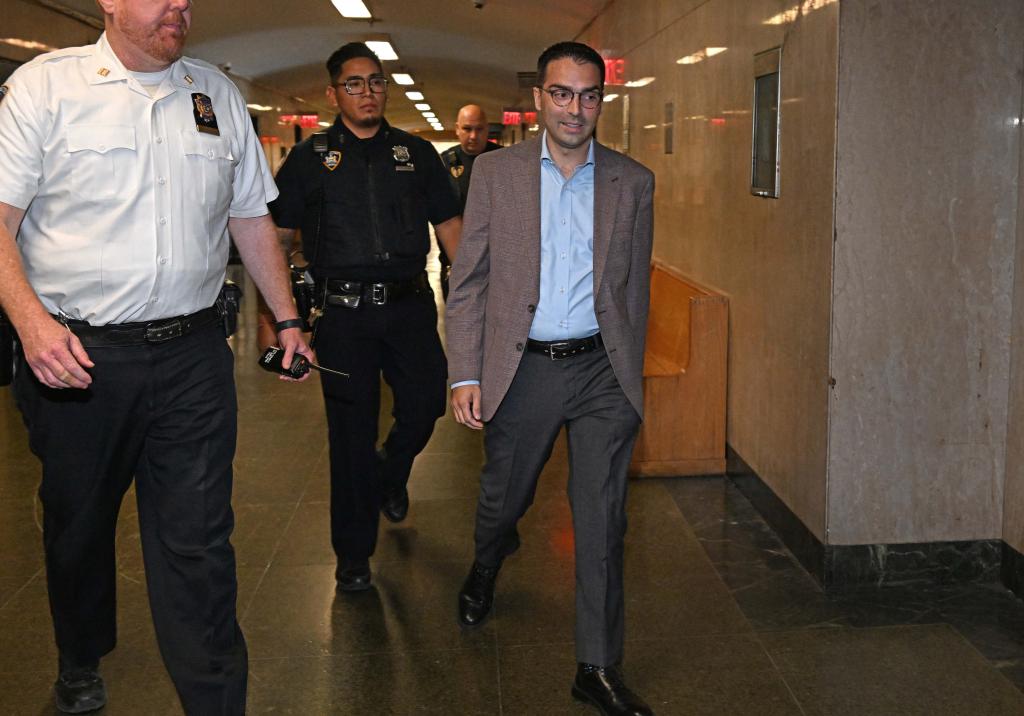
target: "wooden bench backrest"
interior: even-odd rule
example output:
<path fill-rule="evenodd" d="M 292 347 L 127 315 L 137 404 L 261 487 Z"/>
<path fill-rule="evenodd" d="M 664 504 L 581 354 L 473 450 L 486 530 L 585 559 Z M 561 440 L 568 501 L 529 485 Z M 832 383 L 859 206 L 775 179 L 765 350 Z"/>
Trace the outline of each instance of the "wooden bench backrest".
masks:
<path fill-rule="evenodd" d="M 647 351 L 661 363 L 675 364 L 681 370 L 685 370 L 689 364 L 690 338 L 690 320 L 691 298 L 711 295 L 707 290 L 689 283 L 673 272 L 660 264 L 653 264 L 651 270 L 651 303 L 648 322 Z"/>

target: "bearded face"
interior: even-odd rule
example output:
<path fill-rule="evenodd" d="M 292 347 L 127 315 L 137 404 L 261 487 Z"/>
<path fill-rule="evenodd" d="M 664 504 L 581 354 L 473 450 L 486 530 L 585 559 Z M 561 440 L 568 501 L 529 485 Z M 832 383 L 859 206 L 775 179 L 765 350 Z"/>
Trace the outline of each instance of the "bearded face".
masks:
<path fill-rule="evenodd" d="M 191 0 L 115 0 L 113 4 L 112 22 L 114 29 L 138 50 L 163 64 L 173 63 L 181 57 L 191 22 Z"/>

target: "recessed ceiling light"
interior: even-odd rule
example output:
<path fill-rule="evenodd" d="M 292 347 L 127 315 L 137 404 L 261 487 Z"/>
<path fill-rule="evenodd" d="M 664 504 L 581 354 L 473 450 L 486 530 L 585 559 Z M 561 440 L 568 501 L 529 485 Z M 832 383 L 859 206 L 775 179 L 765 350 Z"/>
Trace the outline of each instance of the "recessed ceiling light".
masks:
<path fill-rule="evenodd" d="M 332 0 L 333 4 L 342 16 L 348 18 L 371 18 L 372 15 L 362 0 Z"/>
<path fill-rule="evenodd" d="M 609 102 L 613 101 L 619 97 L 619 94 L 615 93 L 611 93 L 604 96 L 603 99 L 604 102 Z"/>
<path fill-rule="evenodd" d="M 15 38 L 0 38 L 0 42 L 12 46 L 30 50 L 37 50 L 46 52 L 55 51 L 57 48 L 40 42 Z"/>
<path fill-rule="evenodd" d="M 411 75 L 406 73 L 393 73 L 392 78 L 395 83 L 399 85 L 413 85 L 414 81 Z"/>
<path fill-rule="evenodd" d="M 643 87 L 648 85 L 655 81 L 656 77 L 650 76 L 649 77 L 645 77 L 635 80 L 626 82 L 625 85 L 627 87 L 634 88 Z"/>
<path fill-rule="evenodd" d="M 320 127 L 329 128 L 333 125 L 329 122 L 321 121 L 317 123 Z"/>
<path fill-rule="evenodd" d="M 431 108 L 430 104 L 426 103 L 417 103 L 413 106 L 418 110 L 425 111 L 429 111 Z"/>
<path fill-rule="evenodd" d="M 407 91 L 405 94 L 409 100 L 414 101 L 421 101 L 425 99 L 423 93 L 418 91 Z"/>
<path fill-rule="evenodd" d="M 372 40 L 365 43 L 374 54 L 382 61 L 394 61 L 399 59 L 397 54 L 389 41 L 379 40 Z"/>
<path fill-rule="evenodd" d="M 251 103 L 246 105 L 247 108 L 256 111 L 269 111 L 273 109 L 273 107 L 254 103 Z"/>
<path fill-rule="evenodd" d="M 435 119 L 437 114 L 431 111 L 424 111 L 426 112 L 422 112 L 423 116 L 428 119 Z"/>

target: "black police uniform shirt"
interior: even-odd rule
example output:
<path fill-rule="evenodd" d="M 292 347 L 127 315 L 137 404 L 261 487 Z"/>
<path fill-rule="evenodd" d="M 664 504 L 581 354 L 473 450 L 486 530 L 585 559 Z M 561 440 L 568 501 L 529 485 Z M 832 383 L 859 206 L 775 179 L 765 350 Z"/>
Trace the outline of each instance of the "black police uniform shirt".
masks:
<path fill-rule="evenodd" d="M 436 226 L 461 214 L 457 195 L 453 192 L 442 161 L 430 143 L 383 122 L 375 136 L 361 140 L 346 127 L 339 117 L 328 131 L 328 152 L 316 153 L 312 137 L 295 146 L 276 176 L 280 195 L 269 207 L 279 228 L 301 229 L 304 255 L 317 279 L 337 279 L 361 281 L 400 281 L 410 279 L 424 271 L 430 246 L 428 222 Z"/>
<path fill-rule="evenodd" d="M 473 163 L 480 154 L 503 148 L 494 142 L 487 141 L 482 151 L 476 155 L 469 155 L 462 149 L 461 145 L 457 145 L 447 150 L 441 155 L 449 173 L 450 179 L 459 196 L 463 213 L 465 209 Z"/>

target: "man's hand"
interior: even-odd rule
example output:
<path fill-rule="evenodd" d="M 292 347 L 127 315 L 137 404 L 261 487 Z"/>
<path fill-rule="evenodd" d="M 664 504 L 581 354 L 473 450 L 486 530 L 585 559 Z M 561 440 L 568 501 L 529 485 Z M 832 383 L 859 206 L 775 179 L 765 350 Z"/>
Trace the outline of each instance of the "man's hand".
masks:
<path fill-rule="evenodd" d="M 289 328 L 278 333 L 278 340 L 281 348 L 285 350 L 282 365 L 285 369 L 289 368 L 296 353 L 303 356 L 312 363 L 317 363 L 314 351 L 308 344 L 299 328 Z M 302 382 L 308 379 L 312 370 L 301 378 L 295 379 L 283 375 L 279 376 L 281 380 L 297 382 Z"/>
<path fill-rule="evenodd" d="M 71 333 L 67 327 L 48 317 L 30 324 L 29 330 L 19 329 L 19 336 L 27 362 L 37 379 L 46 386 L 57 389 L 71 388 L 84 389 L 91 384 L 92 378 L 86 370 L 94 365 L 77 336 Z"/>
<path fill-rule="evenodd" d="M 483 428 L 480 405 L 481 397 L 480 385 L 470 384 L 456 387 L 452 391 L 451 403 L 454 415 L 457 422 L 473 429 L 479 430 Z"/>

